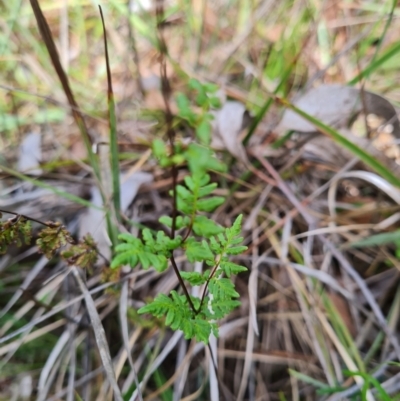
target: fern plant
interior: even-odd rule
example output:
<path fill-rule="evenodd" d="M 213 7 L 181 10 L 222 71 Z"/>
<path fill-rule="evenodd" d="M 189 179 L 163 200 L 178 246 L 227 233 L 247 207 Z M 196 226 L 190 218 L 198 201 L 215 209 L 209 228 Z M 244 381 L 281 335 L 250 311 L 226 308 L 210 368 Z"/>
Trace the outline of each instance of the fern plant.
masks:
<path fill-rule="evenodd" d="M 157 318 L 165 317 L 165 324 L 175 330 L 182 330 L 186 339 L 195 339 L 208 343 L 211 333 L 218 337 L 218 322 L 240 305 L 239 296 L 230 277 L 246 270 L 246 268 L 231 261 L 230 258 L 245 251 L 248 247 L 241 245 L 242 240 L 240 236 L 242 216 L 238 216 L 231 227 L 224 228 L 208 217 L 208 214 L 224 203 L 225 199 L 214 194 L 218 184 L 211 182 L 209 171 L 225 172 L 226 166 L 216 158 L 210 147 L 211 133 L 211 108 L 218 106 L 220 100 L 215 96 L 216 86 L 208 84 L 204 85 L 195 80 L 191 80 L 188 87 L 196 92 L 195 101 L 200 111 L 196 112 L 191 106 L 190 100 L 183 94 L 177 95 L 178 118 L 193 128 L 197 141 L 193 141 L 188 145 L 175 140 L 175 135 L 169 135 L 169 146 L 159 138 L 152 143 L 153 154 L 163 168 L 171 168 L 172 175 L 176 178 L 177 168 L 187 167 L 188 173 L 184 180 L 184 185 L 178 185 L 175 178 L 171 194 L 173 201 L 173 216 L 162 216 L 159 220 L 166 229 L 155 232 L 143 228 L 140 239 L 126 233 L 118 235 L 120 242 L 115 249 L 116 253 L 111 264 L 112 269 L 129 264 L 132 268 L 140 264 L 145 270 L 153 266 L 160 274 L 171 264 L 179 281 L 180 289 L 171 291 L 169 295 L 159 294 L 149 303 L 137 312 L 141 314 L 149 313 Z M 59 222 L 43 222 L 8 211 L 0 211 L 0 254 L 5 252 L 12 243 L 20 246 L 24 241 L 27 245 L 31 239 L 31 220 L 45 227 L 38 234 L 37 245 L 40 252 L 50 259 L 61 248 L 67 248 L 59 254 L 68 264 L 88 268 L 93 266 L 98 256 L 97 246 L 90 236 L 85 237 L 77 244 L 66 228 Z M 190 263 L 201 262 L 204 267 L 204 272 L 179 271 L 174 256 L 174 252 L 184 253 Z M 190 294 L 189 287 L 200 287 L 201 296 L 197 297 Z M 6 221 L 1 220 L 1 212 L 15 215 Z"/>
<path fill-rule="evenodd" d="M 211 133 L 211 108 L 219 105 L 219 99 L 215 96 L 216 86 L 208 84 L 204 85 L 195 80 L 191 80 L 188 86 L 196 92 L 195 103 L 201 108 L 201 112 L 194 111 L 188 98 L 182 94 L 177 95 L 178 117 L 193 128 L 198 142 L 193 141 L 187 146 L 171 137 L 169 146 L 159 138 L 153 142 L 153 153 L 162 167 L 174 169 L 186 165 L 189 171 L 184 180 L 184 185 L 175 185 L 171 191 L 174 207 L 173 216 L 162 216 L 159 220 L 169 232 L 168 236 L 163 230 L 154 233 L 147 229 L 143 229 L 141 239 L 128 234 L 120 234 L 119 239 L 123 242 L 115 248 L 116 254 L 110 267 L 116 268 L 122 265 L 136 266 L 140 263 L 144 270 L 152 266 L 160 273 L 167 269 L 169 260 L 180 283 L 180 291 L 173 290 L 169 295 L 159 294 L 145 306 L 139 309 L 140 314 L 148 313 L 158 318 L 165 318 L 165 324 L 175 330 L 182 330 L 186 339 L 194 338 L 207 344 L 211 334 L 218 336 L 218 321 L 225 317 L 240 304 L 239 295 L 230 277 L 246 270 L 246 268 L 231 261 L 230 257 L 237 255 L 245 251 L 247 247 L 240 244 L 244 240 L 240 237 L 242 216 L 238 216 L 231 227 L 224 228 L 206 215 L 225 202 L 225 198 L 213 194 L 218 185 L 211 182 L 209 171 L 225 171 L 225 165 L 216 158 L 210 147 Z M 203 273 L 191 271 L 179 271 L 174 258 L 174 252 L 183 252 L 190 263 L 201 262 L 205 268 Z M 188 286 L 201 288 L 201 298 L 189 294 Z"/>

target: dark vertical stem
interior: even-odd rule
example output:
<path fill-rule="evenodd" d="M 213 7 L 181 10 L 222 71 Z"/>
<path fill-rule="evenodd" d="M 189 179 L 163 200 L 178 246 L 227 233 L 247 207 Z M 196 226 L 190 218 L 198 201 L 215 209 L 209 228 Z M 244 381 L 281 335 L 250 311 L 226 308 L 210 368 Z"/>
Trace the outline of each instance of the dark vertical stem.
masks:
<path fill-rule="evenodd" d="M 157 31 L 160 56 L 159 56 L 161 84 L 161 90 L 165 108 L 165 119 L 167 135 L 171 150 L 171 156 L 173 156 L 175 152 L 174 146 L 175 140 L 175 132 L 173 126 L 173 115 L 170 106 L 170 100 L 172 91 L 167 74 L 167 59 L 168 51 L 163 32 L 164 26 L 164 0 L 156 0 Z M 177 179 L 178 171 L 176 166 L 174 163 L 171 168 L 173 201 L 172 214 L 172 223 L 170 236 L 173 240 L 175 236 L 176 230 L 177 204 Z M 196 313 L 196 309 L 193 303 L 187 288 L 181 276 L 173 255 L 173 253 L 170 258 L 172 266 L 192 311 Z"/>
<path fill-rule="evenodd" d="M 165 119 L 167 131 L 167 135 L 171 149 L 171 156 L 173 156 L 175 152 L 174 148 L 175 134 L 173 127 L 173 116 L 170 108 L 171 88 L 167 73 L 167 66 L 166 62 L 168 51 L 163 32 L 164 26 L 164 0 L 157 0 L 156 3 L 157 29 L 160 56 L 159 60 L 160 64 L 161 90 L 165 108 Z M 178 171 L 174 163 L 171 168 L 172 181 L 173 201 L 172 219 L 171 238 L 175 237 L 176 228 L 177 206 L 177 192 L 176 194 L 177 176 Z"/>

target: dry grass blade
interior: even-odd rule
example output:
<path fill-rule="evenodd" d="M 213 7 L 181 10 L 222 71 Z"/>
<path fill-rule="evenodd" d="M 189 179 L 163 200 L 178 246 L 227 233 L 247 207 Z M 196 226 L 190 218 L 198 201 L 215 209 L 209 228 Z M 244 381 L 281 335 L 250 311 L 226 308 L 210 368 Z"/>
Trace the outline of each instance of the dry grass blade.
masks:
<path fill-rule="evenodd" d="M 18 300 L 22 296 L 24 292 L 29 286 L 30 284 L 45 266 L 48 262 L 47 258 L 42 257 L 34 266 L 26 277 L 23 283 L 8 302 L 4 308 L 0 312 L 0 318 L 4 316 L 12 307 Z"/>
<path fill-rule="evenodd" d="M 177 331 L 173 335 L 160 353 L 148 368 L 145 375 L 141 381 L 139 386 L 133 393 L 129 400 L 129 401 L 133 401 L 137 398 L 138 392 L 143 390 L 147 383 L 147 382 L 153 373 L 161 364 L 170 353 L 179 341 L 183 336 L 181 332 Z"/>
<path fill-rule="evenodd" d="M 317 236 L 339 262 L 349 275 L 349 276 L 353 278 L 366 298 L 378 321 L 389 338 L 396 351 L 396 352 L 400 360 L 400 346 L 398 340 L 393 334 L 388 325 L 380 307 L 379 306 L 364 281 L 339 250 L 336 249 L 332 243 L 323 236 Z M 304 206 L 298 201 L 294 195 L 283 181 L 279 175 L 268 162 L 264 159 L 259 158 L 259 160 L 268 170 L 277 181 L 280 188 L 292 203 L 296 207 L 310 225 L 314 222 L 314 218 L 308 213 Z"/>
<path fill-rule="evenodd" d="M 207 354 L 208 358 L 208 363 L 209 367 L 208 369 L 209 373 L 210 389 L 210 401 L 219 401 L 220 397 L 219 393 L 218 374 L 218 360 L 216 359 L 217 351 L 217 339 L 212 335 L 209 345 L 208 349 L 209 353 Z"/>
<path fill-rule="evenodd" d="M 47 397 L 49 386 L 49 378 L 52 377 L 52 371 L 54 370 L 57 363 L 60 359 L 65 348 L 68 343 L 70 334 L 68 331 L 64 331 L 57 342 L 56 346 L 54 346 L 41 372 L 38 384 L 38 400 L 44 401 Z"/>
<path fill-rule="evenodd" d="M 25 343 L 30 342 L 43 336 L 44 334 L 57 329 L 65 325 L 67 319 L 61 319 L 57 321 L 41 328 L 23 337 L 23 340 Z M 16 351 L 21 345 L 21 341 L 19 339 L 15 341 L 1 347 L 0 350 L 0 355 L 2 355 Z M 18 330 L 17 334 L 12 333 L 12 335 L 6 336 L 0 339 L 1 341 L 9 339 L 17 335 L 22 333 L 26 334 L 26 332 L 36 325 L 38 321 L 45 320 L 42 315 L 42 318 L 38 318 L 29 323 L 28 327 L 24 327 L 24 330 Z"/>
<path fill-rule="evenodd" d="M 140 389 L 137 375 L 131 353 L 130 345 L 129 340 L 129 333 L 127 315 L 128 309 L 129 287 L 129 282 L 125 281 L 122 286 L 119 308 L 121 329 L 124 346 L 127 354 L 130 367 L 131 371 L 133 372 L 135 384 L 136 384 L 136 388 Z M 138 400 L 143 401 L 142 393 L 139 389 L 138 394 Z"/>
<path fill-rule="evenodd" d="M 353 171 L 349 172 L 344 172 L 336 176 L 333 181 L 329 189 L 328 198 L 334 200 L 337 189 L 338 181 L 342 179 L 349 178 L 356 178 L 364 180 L 371 183 L 384 192 L 397 203 L 400 204 L 400 190 L 396 187 L 391 184 L 381 177 L 373 173 L 365 171 Z"/>
<path fill-rule="evenodd" d="M 111 357 L 104 329 L 95 305 L 91 296 L 76 267 L 72 267 L 72 272 L 84 297 L 89 315 L 93 326 L 93 329 L 100 354 L 107 377 L 110 384 L 114 392 L 114 396 L 117 401 L 123 401 L 123 398 L 117 382 Z"/>

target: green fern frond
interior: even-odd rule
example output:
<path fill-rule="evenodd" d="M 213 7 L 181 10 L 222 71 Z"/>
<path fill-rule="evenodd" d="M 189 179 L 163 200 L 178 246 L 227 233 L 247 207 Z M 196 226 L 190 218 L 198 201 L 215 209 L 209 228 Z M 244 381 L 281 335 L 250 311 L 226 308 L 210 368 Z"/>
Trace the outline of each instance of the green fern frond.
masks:
<path fill-rule="evenodd" d="M 210 270 L 208 270 L 203 273 L 195 272 L 180 272 L 181 277 L 188 281 L 192 286 L 199 286 L 205 283 L 206 283 L 210 273 Z"/>
<path fill-rule="evenodd" d="M 184 246 L 186 255 L 189 261 L 193 263 L 193 262 L 198 261 L 211 260 L 215 257 L 214 256 L 210 250 L 210 249 L 204 246 L 204 242 L 199 242 L 197 241 L 192 237 L 186 241 Z"/>
<path fill-rule="evenodd" d="M 209 291 L 213 296 L 215 302 L 218 302 L 220 300 L 225 300 L 239 297 L 239 293 L 235 291 L 235 287 L 233 283 L 230 279 L 226 278 L 213 277 L 209 283 Z"/>
<path fill-rule="evenodd" d="M 247 268 L 243 266 L 236 264 L 227 260 L 221 260 L 220 263 L 220 267 L 226 275 L 228 278 L 232 275 L 230 274 L 238 274 L 241 272 L 247 271 Z"/>

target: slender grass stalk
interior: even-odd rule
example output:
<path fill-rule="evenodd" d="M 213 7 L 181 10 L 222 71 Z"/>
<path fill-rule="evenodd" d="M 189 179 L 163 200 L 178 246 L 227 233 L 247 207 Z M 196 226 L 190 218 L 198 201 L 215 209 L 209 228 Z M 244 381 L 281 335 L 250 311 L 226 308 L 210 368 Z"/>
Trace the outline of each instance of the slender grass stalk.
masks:
<path fill-rule="evenodd" d="M 273 97 L 268 97 L 268 98 L 257 114 L 252 123 L 248 131 L 248 132 L 243 140 L 243 145 L 247 145 L 250 139 L 256 130 L 258 125 L 264 117 L 270 107 L 273 103 Z M 273 93 L 276 94 L 283 88 L 287 81 L 293 69 L 296 64 L 298 56 L 289 65 L 285 70 L 279 83 L 275 89 Z"/>
<path fill-rule="evenodd" d="M 358 75 L 348 82 L 349 85 L 354 85 L 362 79 L 367 77 L 371 75 L 370 74 L 376 70 L 386 62 L 395 56 L 400 52 L 400 42 L 398 42 L 386 51 L 382 56 L 378 58 L 373 62 L 371 63 L 361 72 Z"/>

